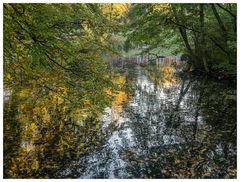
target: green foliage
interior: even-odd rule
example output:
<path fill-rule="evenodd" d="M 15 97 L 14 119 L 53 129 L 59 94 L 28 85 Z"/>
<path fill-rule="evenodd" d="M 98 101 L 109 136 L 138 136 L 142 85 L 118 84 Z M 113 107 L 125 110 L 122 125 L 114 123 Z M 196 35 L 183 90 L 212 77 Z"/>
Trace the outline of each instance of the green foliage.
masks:
<path fill-rule="evenodd" d="M 99 119 L 104 108 L 112 102 L 112 96 L 107 93 L 106 89 L 114 89 L 114 85 L 108 74 L 107 65 L 103 59 L 105 55 L 116 52 L 109 39 L 114 30 L 113 26 L 115 22 L 110 22 L 104 14 L 99 4 L 4 4 L 4 91 L 10 94 L 10 98 L 4 102 L 4 176 L 14 178 L 48 177 L 68 160 L 78 157 L 87 151 L 92 150 L 104 139 L 99 124 Z M 87 139 L 88 134 L 92 136 L 92 140 Z M 51 156 L 51 160 L 47 159 Z"/>
<path fill-rule="evenodd" d="M 225 75 L 237 73 L 236 72 L 236 4 L 154 4 L 133 4 L 130 8 L 128 15 L 129 21 L 128 26 L 128 31 L 126 32 L 127 40 L 125 46 L 126 50 L 135 47 L 140 47 L 144 52 L 153 53 L 159 55 L 173 55 L 185 53 L 189 54 L 193 61 L 194 67 L 197 69 L 213 72 L 220 72 Z"/>
<path fill-rule="evenodd" d="M 130 9 L 128 15 L 129 18 L 128 31 L 126 34 L 128 38 L 127 41 L 130 48 L 135 47 L 139 47 L 144 51 L 142 52 L 156 53 L 159 55 L 164 55 L 167 51 L 167 55 L 175 53 L 180 48 L 177 42 L 179 42 L 179 36 L 176 32 L 172 27 L 166 26 L 166 22 L 169 15 L 168 4 L 134 4 Z"/>

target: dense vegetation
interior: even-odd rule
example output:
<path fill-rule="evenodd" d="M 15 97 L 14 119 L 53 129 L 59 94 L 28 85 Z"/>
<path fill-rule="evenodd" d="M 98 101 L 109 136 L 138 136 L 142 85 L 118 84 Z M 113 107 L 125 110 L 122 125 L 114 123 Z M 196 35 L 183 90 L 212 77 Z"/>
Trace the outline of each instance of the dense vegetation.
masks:
<path fill-rule="evenodd" d="M 37 176 L 46 177 L 60 165 L 53 160 L 44 161 L 50 156 L 60 157 L 65 160 L 71 157 L 79 155 L 95 147 L 102 138 L 98 120 L 104 108 L 111 103 L 114 95 L 112 91 L 118 89 L 118 83 L 111 79 L 107 67 L 107 63 L 102 59 L 117 53 L 112 45 L 114 32 L 119 28 L 116 22 L 121 16 L 118 12 L 124 12 L 115 8 L 115 13 L 110 11 L 112 5 L 104 4 L 4 4 L 4 92 L 10 97 L 5 100 L 4 111 L 4 176 L 9 177 L 26 177 Z M 92 136 L 90 141 L 88 135 Z M 46 170 L 50 172 L 45 174 Z"/>
<path fill-rule="evenodd" d="M 144 52 L 149 54 L 162 55 L 168 50 L 172 55 L 185 53 L 185 60 L 187 60 L 194 70 L 214 73 L 211 75 L 225 76 L 236 75 L 236 52 L 237 48 L 236 39 L 236 4 L 133 4 L 130 8 L 128 15 L 129 21 L 127 31 L 128 38 L 126 42 L 125 47 L 127 50 L 134 47 L 144 47 Z"/>

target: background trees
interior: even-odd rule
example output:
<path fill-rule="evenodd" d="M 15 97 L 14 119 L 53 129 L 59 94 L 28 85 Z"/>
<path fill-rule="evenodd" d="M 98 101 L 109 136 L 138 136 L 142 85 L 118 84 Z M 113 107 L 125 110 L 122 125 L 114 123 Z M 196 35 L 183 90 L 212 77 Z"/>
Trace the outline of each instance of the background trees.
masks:
<path fill-rule="evenodd" d="M 129 31 L 127 32 L 128 38 L 126 43 L 126 47 L 133 46 L 145 45 L 147 47 L 146 51 L 150 53 L 157 49 L 158 49 L 158 54 L 163 54 L 167 51 L 164 49 L 169 49 L 173 55 L 177 53 L 188 53 L 191 59 L 191 63 L 196 70 L 221 74 L 225 75 L 236 74 L 236 4 L 135 4 L 131 6 L 128 16 L 129 18 Z"/>

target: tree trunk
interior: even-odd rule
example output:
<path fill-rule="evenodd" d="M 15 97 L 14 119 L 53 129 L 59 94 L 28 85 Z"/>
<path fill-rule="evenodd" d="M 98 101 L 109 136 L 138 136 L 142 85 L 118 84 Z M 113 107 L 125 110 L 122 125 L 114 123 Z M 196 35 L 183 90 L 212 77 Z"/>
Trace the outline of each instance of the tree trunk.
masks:
<path fill-rule="evenodd" d="M 218 13 L 216 8 L 214 4 L 211 4 L 212 10 L 215 16 L 222 31 L 225 35 L 227 35 L 227 31 L 221 19 L 219 14 Z"/>
<path fill-rule="evenodd" d="M 195 50 L 194 52 L 197 56 L 197 50 L 199 50 L 199 34 L 198 33 L 193 31 L 192 34 L 193 32 L 194 46 L 194 50 Z"/>
<path fill-rule="evenodd" d="M 217 20 L 222 32 L 223 42 L 223 44 L 225 48 L 225 51 L 226 49 L 229 57 L 229 64 L 233 64 L 235 63 L 235 59 L 236 59 L 234 55 L 235 54 L 231 52 L 227 44 L 228 38 L 228 33 L 226 27 L 225 27 L 223 22 L 214 4 L 211 5 L 212 9 L 213 13 L 214 13 L 215 17 Z"/>
<path fill-rule="evenodd" d="M 179 26 L 178 27 L 179 30 L 185 45 L 185 46 L 187 49 L 190 55 L 194 62 L 194 64 L 195 66 L 198 60 L 197 56 L 195 56 L 194 52 L 189 43 L 188 38 L 186 31 L 187 30 L 183 27 Z M 171 6 L 174 14 L 174 16 L 176 20 L 177 24 L 182 24 L 178 17 L 176 7 L 175 9 L 174 5 Z"/>
<path fill-rule="evenodd" d="M 236 23 L 237 23 L 237 19 L 235 13 L 232 12 L 231 4 L 227 4 L 227 7 L 224 7 L 226 6 L 219 4 L 221 3 L 217 3 L 217 6 L 229 14 L 232 18 L 233 28 L 233 30 L 236 34 L 237 29 L 235 28 L 237 28 Z"/>
<path fill-rule="evenodd" d="M 201 39 L 200 37 L 201 42 L 200 45 L 202 57 L 202 59 L 205 71 L 208 72 L 209 72 L 209 70 L 206 57 L 206 47 L 205 38 L 204 34 L 205 36 L 204 25 L 204 4 L 201 3 L 200 6 L 200 12 L 199 10 L 200 16 L 200 35 Z"/>

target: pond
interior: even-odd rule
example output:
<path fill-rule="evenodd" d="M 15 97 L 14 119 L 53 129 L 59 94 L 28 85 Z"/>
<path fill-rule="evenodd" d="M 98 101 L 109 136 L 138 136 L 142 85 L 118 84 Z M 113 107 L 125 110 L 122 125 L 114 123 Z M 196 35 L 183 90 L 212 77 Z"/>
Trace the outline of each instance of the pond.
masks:
<path fill-rule="evenodd" d="M 62 128 L 56 127 L 51 128 L 51 141 L 44 144 L 36 140 L 32 145 L 27 145 L 26 137 L 20 134 L 25 128 L 19 128 L 13 118 L 9 120 L 12 124 L 4 123 L 4 170 L 5 177 L 24 178 L 140 178 L 148 179 L 155 178 L 236 178 L 237 153 L 236 108 L 236 84 L 228 81 L 222 81 L 211 79 L 207 77 L 175 73 L 172 67 L 164 67 L 160 68 L 148 66 L 144 67 L 137 66 L 129 69 L 127 79 L 131 86 L 131 96 L 128 101 L 105 109 L 100 121 L 99 128 L 102 132 L 96 131 L 85 133 L 75 125 L 67 125 Z M 89 148 L 82 155 L 75 155 L 75 148 L 86 148 L 81 143 L 83 136 L 87 142 L 94 139 L 96 145 Z M 18 145 L 29 146 L 25 155 L 21 158 L 22 153 Z M 13 156 L 15 161 L 20 161 L 19 165 L 9 162 Z M 15 115 L 13 111 L 4 116 Z M 33 147 L 35 152 L 30 154 Z M 30 164 L 24 164 L 25 160 Z M 15 176 L 14 170 L 17 171 Z"/>
<path fill-rule="evenodd" d="M 116 112 L 114 108 L 106 108 L 102 120 L 102 130 L 113 122 L 116 127 L 108 136 L 107 140 L 97 150 L 82 157 L 72 165 L 58 173 L 63 177 L 72 177 L 73 173 L 79 178 L 143 178 L 147 179 L 154 178 L 236 178 L 236 148 L 236 92 L 234 84 L 226 82 L 221 82 L 202 77 L 191 77 L 188 75 L 181 75 L 177 76 L 168 70 L 162 70 L 165 75 L 160 73 L 154 69 L 149 70 L 141 67 L 137 67 L 129 72 L 129 78 L 133 83 L 134 92 L 131 101 L 123 105 L 120 113 Z"/>

